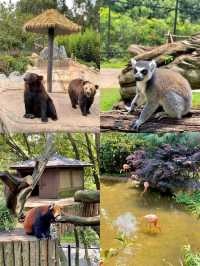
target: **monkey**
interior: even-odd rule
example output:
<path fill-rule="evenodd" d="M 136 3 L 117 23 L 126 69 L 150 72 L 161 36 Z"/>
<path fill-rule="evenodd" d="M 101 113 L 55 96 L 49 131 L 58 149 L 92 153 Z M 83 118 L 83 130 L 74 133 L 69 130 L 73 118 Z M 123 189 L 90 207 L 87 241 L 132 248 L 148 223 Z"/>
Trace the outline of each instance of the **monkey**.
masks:
<path fill-rule="evenodd" d="M 131 127 L 136 130 L 139 130 L 140 126 L 146 122 L 160 106 L 164 109 L 164 112 L 158 113 L 156 114 L 156 118 L 161 119 L 165 117 L 168 117 L 180 119 L 189 113 L 192 106 L 192 92 L 191 87 L 188 81 L 180 74 L 171 70 L 167 69 L 158 69 L 155 61 L 136 61 L 135 59 L 131 59 L 132 68 L 133 70 L 136 82 L 136 95 L 132 101 L 130 108 L 128 108 L 129 114 L 138 106 L 145 105 L 139 117 L 139 119 L 132 123 Z"/>

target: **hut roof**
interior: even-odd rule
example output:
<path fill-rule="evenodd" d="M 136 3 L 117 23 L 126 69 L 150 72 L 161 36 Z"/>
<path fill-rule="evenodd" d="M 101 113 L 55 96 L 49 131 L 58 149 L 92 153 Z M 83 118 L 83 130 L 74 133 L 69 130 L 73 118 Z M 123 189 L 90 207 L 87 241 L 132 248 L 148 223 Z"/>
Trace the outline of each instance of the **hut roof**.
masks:
<path fill-rule="evenodd" d="M 46 168 L 84 168 L 82 167 L 92 166 L 92 164 L 78 160 L 74 159 L 67 158 L 57 154 L 54 154 L 49 160 L 46 166 Z M 34 160 L 28 160 L 18 163 L 11 165 L 10 169 L 27 169 L 34 168 L 35 166 L 36 160 L 32 159 Z"/>
<path fill-rule="evenodd" d="M 80 31 L 81 27 L 77 24 L 73 22 L 61 14 L 55 9 L 48 9 L 48 10 L 30 20 L 24 25 L 24 29 L 27 31 L 38 33 L 47 34 L 49 28 L 54 28 L 54 31 L 55 35 L 64 34 L 69 34 L 74 33 Z"/>

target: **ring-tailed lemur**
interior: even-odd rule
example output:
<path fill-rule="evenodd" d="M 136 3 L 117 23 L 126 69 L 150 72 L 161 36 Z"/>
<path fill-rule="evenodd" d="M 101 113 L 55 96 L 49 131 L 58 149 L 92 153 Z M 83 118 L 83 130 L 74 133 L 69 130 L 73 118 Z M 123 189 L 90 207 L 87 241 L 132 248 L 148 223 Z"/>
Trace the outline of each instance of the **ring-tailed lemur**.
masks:
<path fill-rule="evenodd" d="M 155 61 L 137 61 L 132 58 L 131 62 L 136 82 L 136 95 L 132 101 L 131 105 L 129 109 L 129 113 L 134 110 L 135 107 L 146 103 L 142 111 L 138 120 L 131 125 L 135 129 L 139 129 L 139 127 L 149 119 L 159 106 L 163 106 L 164 112 L 156 114 L 160 118 L 167 116 L 180 119 L 183 116 L 190 112 L 192 104 L 192 91 L 189 82 L 182 76 L 178 73 L 171 70 L 157 68 Z"/>

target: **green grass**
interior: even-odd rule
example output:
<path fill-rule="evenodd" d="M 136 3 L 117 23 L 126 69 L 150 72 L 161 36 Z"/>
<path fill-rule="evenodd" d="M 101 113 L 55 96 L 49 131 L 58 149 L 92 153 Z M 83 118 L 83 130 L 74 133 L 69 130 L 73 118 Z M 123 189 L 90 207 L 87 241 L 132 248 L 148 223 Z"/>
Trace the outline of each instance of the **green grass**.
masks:
<path fill-rule="evenodd" d="M 193 108 L 198 108 L 196 109 L 200 108 L 200 92 L 193 92 Z"/>
<path fill-rule="evenodd" d="M 101 64 L 101 68 L 123 68 L 127 65 L 128 59 L 120 59 L 114 58 L 106 61 L 102 61 Z"/>
<path fill-rule="evenodd" d="M 120 99 L 120 97 L 119 88 L 102 88 L 101 91 L 101 99 L 100 103 L 101 111 L 103 112 L 110 111 L 115 103 L 117 103 Z M 193 108 L 197 108 L 196 109 L 200 108 L 200 92 L 193 92 L 192 103 L 193 101 Z"/>
<path fill-rule="evenodd" d="M 119 88 L 103 88 L 101 89 L 100 100 L 100 108 L 102 112 L 104 112 L 108 111 L 112 109 L 114 103 L 117 103 L 120 99 L 120 97 Z"/>

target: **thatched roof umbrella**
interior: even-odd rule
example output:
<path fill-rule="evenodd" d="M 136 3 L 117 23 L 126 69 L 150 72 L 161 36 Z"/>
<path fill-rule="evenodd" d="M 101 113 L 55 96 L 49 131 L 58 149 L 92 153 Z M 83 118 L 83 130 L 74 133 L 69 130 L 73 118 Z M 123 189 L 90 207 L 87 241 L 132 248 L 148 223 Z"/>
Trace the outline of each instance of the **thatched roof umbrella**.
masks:
<path fill-rule="evenodd" d="M 36 17 L 27 22 L 24 26 L 24 29 L 31 32 L 44 34 L 48 34 L 48 62 L 47 79 L 47 83 L 48 91 L 52 93 L 52 78 L 53 56 L 53 44 L 55 35 L 62 35 L 75 33 L 79 31 L 81 27 L 68 19 L 58 12 L 57 10 L 53 9 L 49 9 L 44 12 Z"/>

